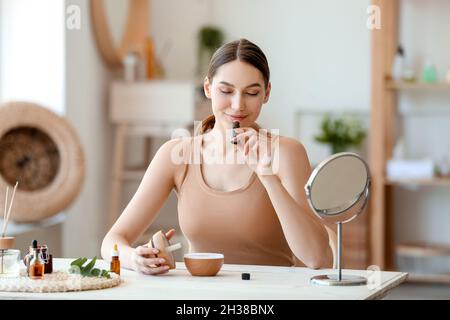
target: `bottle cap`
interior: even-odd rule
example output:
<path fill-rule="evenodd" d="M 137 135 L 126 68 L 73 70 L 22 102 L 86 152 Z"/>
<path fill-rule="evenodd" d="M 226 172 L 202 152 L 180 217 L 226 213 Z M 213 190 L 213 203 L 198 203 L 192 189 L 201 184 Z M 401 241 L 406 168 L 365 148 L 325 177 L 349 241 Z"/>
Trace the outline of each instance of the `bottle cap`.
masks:
<path fill-rule="evenodd" d="M 242 280 L 250 280 L 250 273 L 242 273 L 241 276 Z"/>
<path fill-rule="evenodd" d="M 118 247 L 117 244 L 114 244 L 114 246 L 111 256 L 114 257 L 118 257 L 119 255 Z"/>

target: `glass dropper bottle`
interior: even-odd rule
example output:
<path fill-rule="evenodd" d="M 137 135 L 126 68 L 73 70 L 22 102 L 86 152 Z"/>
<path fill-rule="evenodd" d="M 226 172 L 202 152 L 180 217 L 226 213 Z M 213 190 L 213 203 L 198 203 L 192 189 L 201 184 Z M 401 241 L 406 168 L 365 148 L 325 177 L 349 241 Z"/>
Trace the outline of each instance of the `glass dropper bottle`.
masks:
<path fill-rule="evenodd" d="M 32 279 L 44 279 L 45 265 L 41 258 L 41 253 L 38 248 L 36 239 L 35 241 L 34 239 L 32 246 L 33 246 L 33 257 L 30 263 L 29 270 L 29 277 Z"/>

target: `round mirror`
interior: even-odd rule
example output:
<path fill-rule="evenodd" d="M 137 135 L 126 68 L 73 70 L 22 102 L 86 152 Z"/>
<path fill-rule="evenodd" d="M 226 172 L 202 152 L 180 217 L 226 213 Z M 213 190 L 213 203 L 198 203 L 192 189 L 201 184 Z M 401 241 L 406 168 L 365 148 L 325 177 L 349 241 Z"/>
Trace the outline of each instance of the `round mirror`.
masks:
<path fill-rule="evenodd" d="M 132 51 L 140 55 L 141 58 L 145 58 L 146 52 L 146 42 L 148 38 L 149 30 L 149 4 L 148 0 L 91 0 L 91 14 L 94 33 L 98 47 L 103 58 L 108 65 L 114 68 L 120 67 L 125 56 Z"/>
<path fill-rule="evenodd" d="M 359 285 L 364 284 L 368 281 L 364 277 L 348 276 L 342 276 L 342 224 L 351 221 L 363 211 L 368 201 L 370 185 L 370 173 L 369 168 L 365 161 L 358 155 L 354 153 L 345 152 L 336 154 L 320 163 L 313 171 L 305 186 L 305 190 L 308 202 L 311 208 L 316 215 L 328 222 L 337 223 L 337 259 L 338 271 L 337 275 L 323 275 L 312 278 L 312 282 L 316 284 L 327 285 Z"/>
<path fill-rule="evenodd" d="M 364 160 L 354 153 L 338 153 L 323 162 L 314 169 L 305 187 L 307 196 L 310 206 L 317 215 L 328 222 L 340 222 L 345 223 L 350 221 L 362 212 L 363 207 L 366 203 L 370 181 L 370 176 L 368 167 Z"/>

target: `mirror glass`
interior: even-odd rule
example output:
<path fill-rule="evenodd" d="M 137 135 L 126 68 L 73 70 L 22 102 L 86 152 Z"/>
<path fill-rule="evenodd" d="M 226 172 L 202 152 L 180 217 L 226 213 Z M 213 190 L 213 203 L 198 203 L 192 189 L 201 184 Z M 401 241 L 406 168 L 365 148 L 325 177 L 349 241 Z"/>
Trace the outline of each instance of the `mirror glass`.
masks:
<path fill-rule="evenodd" d="M 320 164 L 313 172 L 307 184 L 307 193 L 309 196 L 310 205 L 314 212 L 324 219 L 335 221 L 347 222 L 356 216 L 365 202 L 365 194 L 370 180 L 368 168 L 366 164 L 358 155 L 351 153 L 341 153 L 333 156 Z"/>
<path fill-rule="evenodd" d="M 105 14 L 107 22 L 111 35 L 113 43 L 115 48 L 119 48 L 122 40 L 126 25 L 128 14 L 129 1 L 123 0 L 107 0 L 103 1 L 105 8 Z"/>

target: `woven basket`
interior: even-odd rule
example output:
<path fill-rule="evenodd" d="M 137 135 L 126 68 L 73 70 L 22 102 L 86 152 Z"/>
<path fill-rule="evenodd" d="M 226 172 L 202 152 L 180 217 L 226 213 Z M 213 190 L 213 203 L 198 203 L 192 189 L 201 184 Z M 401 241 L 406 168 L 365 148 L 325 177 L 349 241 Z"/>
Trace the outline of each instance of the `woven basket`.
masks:
<path fill-rule="evenodd" d="M 18 277 L 10 278 L 0 278 L 0 291 L 19 292 L 33 292 L 38 293 L 61 292 L 78 291 L 95 290 L 115 287 L 121 283 L 121 279 L 119 275 L 111 273 L 111 278 L 110 279 L 103 277 L 87 277 L 76 274 L 70 274 L 66 272 L 58 271 L 50 274 L 46 274 L 43 280 L 33 280 L 26 276 L 22 275 Z"/>

